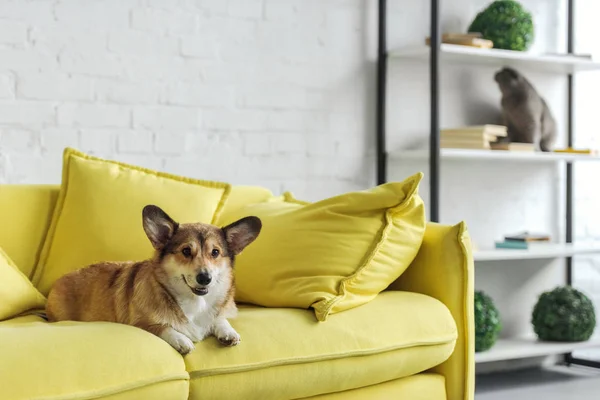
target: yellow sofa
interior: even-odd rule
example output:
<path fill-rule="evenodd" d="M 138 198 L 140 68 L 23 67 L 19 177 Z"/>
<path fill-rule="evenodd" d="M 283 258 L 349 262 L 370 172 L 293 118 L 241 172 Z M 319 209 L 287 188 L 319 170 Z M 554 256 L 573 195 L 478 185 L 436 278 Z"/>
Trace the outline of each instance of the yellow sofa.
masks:
<path fill-rule="evenodd" d="M 301 399 L 373 399 L 472 400 L 474 393 L 473 295 L 473 264 L 468 233 L 464 225 L 449 226 L 429 223 L 418 255 L 406 272 L 385 291 L 367 304 L 339 313 L 322 323 L 316 321 L 313 310 L 270 308 L 241 305 L 239 316 L 231 322 L 242 337 L 242 344 L 232 348 L 223 348 L 211 337 L 197 344 L 195 352 L 183 357 L 162 340 L 140 329 L 120 324 L 64 322 L 49 325 L 40 315 L 30 314 L 0 322 L 0 399 L 28 399 Z M 0 245 L 26 276 L 30 277 L 48 228 L 58 193 L 58 186 L 0 185 Z M 243 204 L 240 187 L 232 187 L 231 203 Z"/>

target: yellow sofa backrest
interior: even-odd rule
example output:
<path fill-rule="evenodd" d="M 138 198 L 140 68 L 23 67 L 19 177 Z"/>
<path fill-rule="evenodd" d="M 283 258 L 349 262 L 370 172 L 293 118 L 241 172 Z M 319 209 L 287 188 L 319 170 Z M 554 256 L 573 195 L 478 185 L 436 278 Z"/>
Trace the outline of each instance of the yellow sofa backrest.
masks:
<path fill-rule="evenodd" d="M 31 274 L 44 241 L 46 233 L 52 217 L 59 190 L 59 185 L 0 185 L 0 245 L 9 256 L 25 275 L 31 278 Z"/>
<path fill-rule="evenodd" d="M 32 272 L 44 242 L 46 233 L 52 217 L 60 186 L 56 185 L 0 185 L 0 246 L 10 257 L 26 276 L 31 278 Z M 248 203 L 265 201 L 273 195 L 268 189 L 256 186 L 233 185 L 223 213 L 231 211 Z"/>

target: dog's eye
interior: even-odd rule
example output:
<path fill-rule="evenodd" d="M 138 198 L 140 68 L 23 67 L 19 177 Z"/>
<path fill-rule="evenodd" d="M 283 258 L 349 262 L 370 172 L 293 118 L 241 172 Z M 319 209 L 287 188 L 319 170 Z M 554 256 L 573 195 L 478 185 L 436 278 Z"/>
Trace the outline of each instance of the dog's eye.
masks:
<path fill-rule="evenodd" d="M 182 254 L 186 257 L 191 257 L 191 249 L 188 247 L 184 247 L 181 252 L 182 252 Z"/>
<path fill-rule="evenodd" d="M 211 253 L 212 257 L 214 258 L 218 257 L 220 253 L 218 249 L 213 249 Z"/>

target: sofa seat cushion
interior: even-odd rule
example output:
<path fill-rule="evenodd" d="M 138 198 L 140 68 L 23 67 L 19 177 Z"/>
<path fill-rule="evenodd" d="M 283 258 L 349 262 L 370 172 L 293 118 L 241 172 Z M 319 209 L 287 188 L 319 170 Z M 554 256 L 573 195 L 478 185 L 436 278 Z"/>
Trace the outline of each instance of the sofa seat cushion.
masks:
<path fill-rule="evenodd" d="M 190 377 L 190 399 L 240 399 L 299 398 L 354 389 L 408 376 L 424 371 L 445 361 L 452 354 L 457 336 L 456 325 L 448 309 L 436 299 L 418 293 L 389 291 L 382 293 L 369 303 L 331 316 L 326 323 L 317 322 L 311 310 L 274 308 L 240 307 L 239 316 L 230 322 L 241 335 L 241 344 L 227 349 L 211 337 L 197 344 L 195 350 L 184 358 Z"/>
<path fill-rule="evenodd" d="M 70 322 L 48 323 L 35 315 L 10 320 L 0 323 L 0 386 L 3 399 L 51 399 L 72 400 L 101 398 L 122 399 L 188 399 L 189 377 L 181 357 L 174 349 L 161 339 L 140 329 L 124 325 L 109 323 L 88 323 Z"/>
<path fill-rule="evenodd" d="M 340 392 L 310 397 L 310 400 L 363 400 L 365 399 L 372 400 L 406 399 L 415 400 L 446 400 L 445 378 L 443 375 L 432 373 L 421 373 L 412 376 L 394 380 L 371 386 Z"/>

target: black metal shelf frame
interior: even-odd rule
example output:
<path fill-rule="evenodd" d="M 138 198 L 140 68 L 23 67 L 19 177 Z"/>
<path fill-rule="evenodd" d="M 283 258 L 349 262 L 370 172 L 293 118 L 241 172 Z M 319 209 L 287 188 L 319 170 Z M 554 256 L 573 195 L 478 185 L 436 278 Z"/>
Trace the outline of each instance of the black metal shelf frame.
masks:
<path fill-rule="evenodd" d="M 430 193 L 430 200 L 429 204 L 430 220 L 434 222 L 439 222 L 439 202 L 440 194 L 439 190 L 440 174 L 440 143 L 439 102 L 439 58 L 441 37 L 440 30 L 439 0 L 431 0 L 431 10 L 430 19 L 431 29 L 430 38 L 430 122 L 429 171 Z M 387 26 L 387 0 L 378 0 L 378 45 L 377 78 L 376 117 L 377 185 L 387 182 L 386 120 L 386 103 L 387 67 L 388 57 L 386 40 Z"/>
<path fill-rule="evenodd" d="M 430 91 L 430 129 L 429 152 L 429 174 L 430 196 L 429 203 L 430 221 L 435 222 L 440 222 L 440 139 L 439 72 L 441 35 L 440 30 L 440 7 L 439 0 L 430 0 L 430 54 L 429 61 L 430 73 L 429 77 Z M 387 182 L 386 118 L 387 68 L 388 59 L 387 44 L 387 0 L 378 0 L 378 43 L 377 76 L 376 119 L 376 149 L 377 168 L 376 175 L 378 185 Z M 565 211 L 565 238 L 567 243 L 573 243 L 573 164 L 569 160 L 566 164 L 565 179 L 566 188 Z M 567 138 L 568 146 L 572 147 L 574 143 L 573 124 L 573 75 L 569 73 L 567 77 Z M 574 0 L 567 0 L 567 53 L 574 53 Z M 587 360 L 574 357 L 570 353 L 563 356 L 566 363 L 585 366 L 600 369 L 600 361 Z M 572 257 L 566 257 L 566 284 L 571 285 L 573 281 L 573 270 Z"/>

